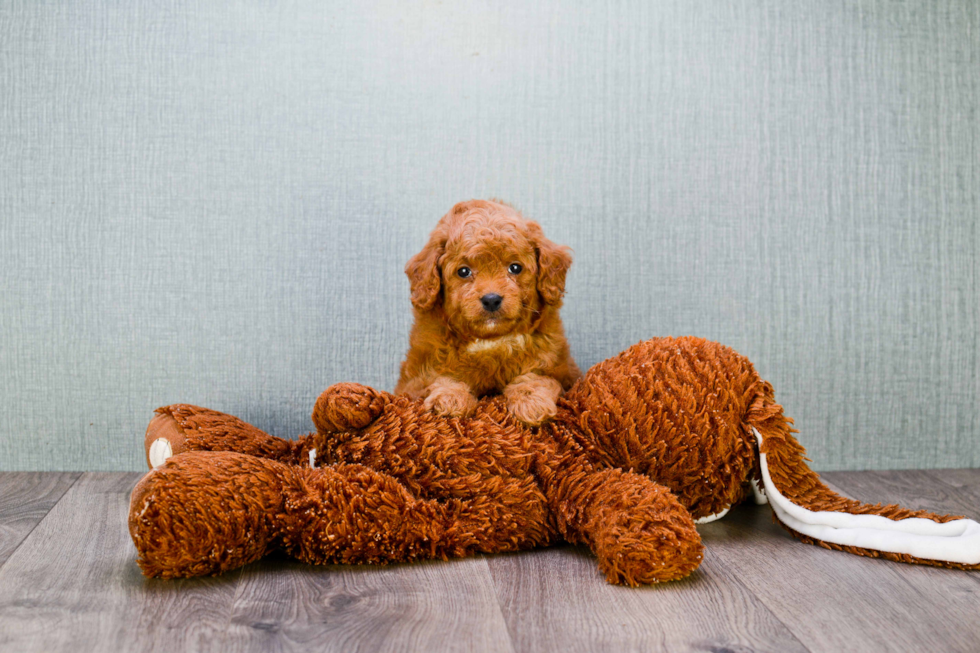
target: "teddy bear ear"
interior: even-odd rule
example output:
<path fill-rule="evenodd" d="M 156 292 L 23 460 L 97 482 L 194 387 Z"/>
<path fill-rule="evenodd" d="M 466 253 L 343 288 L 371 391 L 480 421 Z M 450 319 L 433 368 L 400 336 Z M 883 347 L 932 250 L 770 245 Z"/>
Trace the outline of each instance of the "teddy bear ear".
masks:
<path fill-rule="evenodd" d="M 566 274 L 572 263 L 571 249 L 566 246 L 560 246 L 545 237 L 541 228 L 537 223 L 528 221 L 529 234 L 536 250 L 538 266 L 537 290 L 545 303 L 551 305 L 560 305 L 565 289 Z"/>
<path fill-rule="evenodd" d="M 447 240 L 447 215 L 440 222 L 430 236 L 429 240 L 422 250 L 408 261 L 405 270 L 410 282 L 412 305 L 419 310 L 426 311 L 434 307 L 441 290 L 441 277 L 440 260 L 444 253 Z"/>

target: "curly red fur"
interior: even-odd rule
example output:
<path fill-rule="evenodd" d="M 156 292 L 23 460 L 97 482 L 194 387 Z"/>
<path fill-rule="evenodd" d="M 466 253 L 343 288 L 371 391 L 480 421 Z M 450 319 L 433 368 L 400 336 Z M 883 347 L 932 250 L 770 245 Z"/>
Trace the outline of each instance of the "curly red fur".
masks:
<path fill-rule="evenodd" d="M 218 573 L 253 561 L 278 548 L 311 563 L 384 563 L 526 549 L 562 540 L 589 546 L 609 581 L 633 585 L 683 578 L 699 566 L 704 550 L 693 519 L 716 514 L 745 498 L 760 471 L 753 430 L 760 432 L 773 484 L 797 505 L 814 510 L 948 521 L 952 516 L 861 503 L 836 495 L 805 465 L 804 452 L 771 389 L 746 359 L 727 347 L 697 338 L 664 338 L 643 342 L 597 365 L 557 401 L 557 414 L 540 428 L 528 428 L 506 406 L 506 395 L 480 400 L 469 417 L 442 417 L 425 408 L 422 401 L 350 383 L 336 384 L 319 396 L 312 415 L 318 431 L 295 442 L 276 438 L 231 416 L 185 404 L 160 409 L 147 431 L 147 447 L 159 437 L 170 437 L 174 456 L 141 480 L 132 494 L 129 527 L 146 575 L 171 577 Z M 980 564 L 964 564 L 828 543 L 795 533 L 803 541 L 862 555 L 961 569 L 979 569 Z"/>
<path fill-rule="evenodd" d="M 502 392 L 511 411 L 528 425 L 540 424 L 555 414 L 555 401 L 562 390 L 568 389 L 581 374 L 571 356 L 559 314 L 571 257 L 569 250 L 548 240 L 537 223 L 524 219 L 515 209 L 501 202 L 476 200 L 456 204 L 438 223 L 425 247 L 407 263 L 415 321 L 410 336 L 410 348 L 402 365 L 396 393 L 425 399 L 425 406 L 443 415 L 470 415 L 478 397 Z M 502 298 L 499 310 L 487 311 L 480 299 L 492 293 Z M 457 273 L 464 268 L 469 272 L 464 278 Z"/>

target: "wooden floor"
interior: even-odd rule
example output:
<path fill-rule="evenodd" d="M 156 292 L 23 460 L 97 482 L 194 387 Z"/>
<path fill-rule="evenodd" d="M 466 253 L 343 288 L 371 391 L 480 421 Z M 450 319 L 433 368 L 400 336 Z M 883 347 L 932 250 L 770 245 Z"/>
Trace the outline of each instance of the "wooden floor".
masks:
<path fill-rule="evenodd" d="M 719 522 L 699 527 L 708 550 L 700 570 L 684 581 L 637 589 L 606 585 L 587 550 L 566 546 L 523 553 L 388 567 L 311 567 L 277 556 L 220 577 L 179 581 L 147 580 L 139 574 L 125 522 L 130 490 L 140 475 L 112 473 L 0 473 L 0 651 L 257 651 L 302 650 L 359 651 L 397 650 L 520 651 L 980 651 L 980 574 L 906 565 L 848 555 L 798 543 L 772 522 L 768 507 L 740 506 Z M 883 501 L 980 518 L 980 470 L 832 473 L 824 478 L 845 494 L 866 500 Z"/>

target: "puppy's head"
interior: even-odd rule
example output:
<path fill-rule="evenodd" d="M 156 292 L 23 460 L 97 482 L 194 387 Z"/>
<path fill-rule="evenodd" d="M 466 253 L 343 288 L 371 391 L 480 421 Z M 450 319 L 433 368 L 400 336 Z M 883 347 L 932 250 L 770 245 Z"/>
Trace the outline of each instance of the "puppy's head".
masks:
<path fill-rule="evenodd" d="M 546 238 L 538 224 L 523 218 L 514 208 L 498 202 L 474 200 L 455 205 L 439 222 L 424 249 L 407 263 L 406 272 L 411 282 L 412 302 L 418 311 L 425 312 L 441 307 L 450 328 L 464 338 L 492 338 L 524 331 L 532 325 L 544 306 L 559 306 L 564 290 L 566 273 L 571 264 L 571 256 L 567 247 L 558 246 Z"/>

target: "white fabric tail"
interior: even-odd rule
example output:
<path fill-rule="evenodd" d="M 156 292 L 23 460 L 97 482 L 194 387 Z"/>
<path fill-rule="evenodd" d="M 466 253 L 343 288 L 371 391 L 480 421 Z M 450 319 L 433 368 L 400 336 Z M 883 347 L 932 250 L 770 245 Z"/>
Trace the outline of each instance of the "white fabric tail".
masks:
<path fill-rule="evenodd" d="M 835 544 L 909 555 L 924 559 L 966 564 L 980 564 L 980 524 L 972 520 L 964 519 L 941 523 L 921 518 L 893 520 L 877 515 L 859 515 L 829 511 L 812 511 L 794 504 L 781 494 L 771 479 L 765 454 L 761 453 L 762 437 L 758 430 L 753 428 L 760 451 L 760 465 L 766 495 L 778 519 L 793 530 L 815 539 Z"/>

